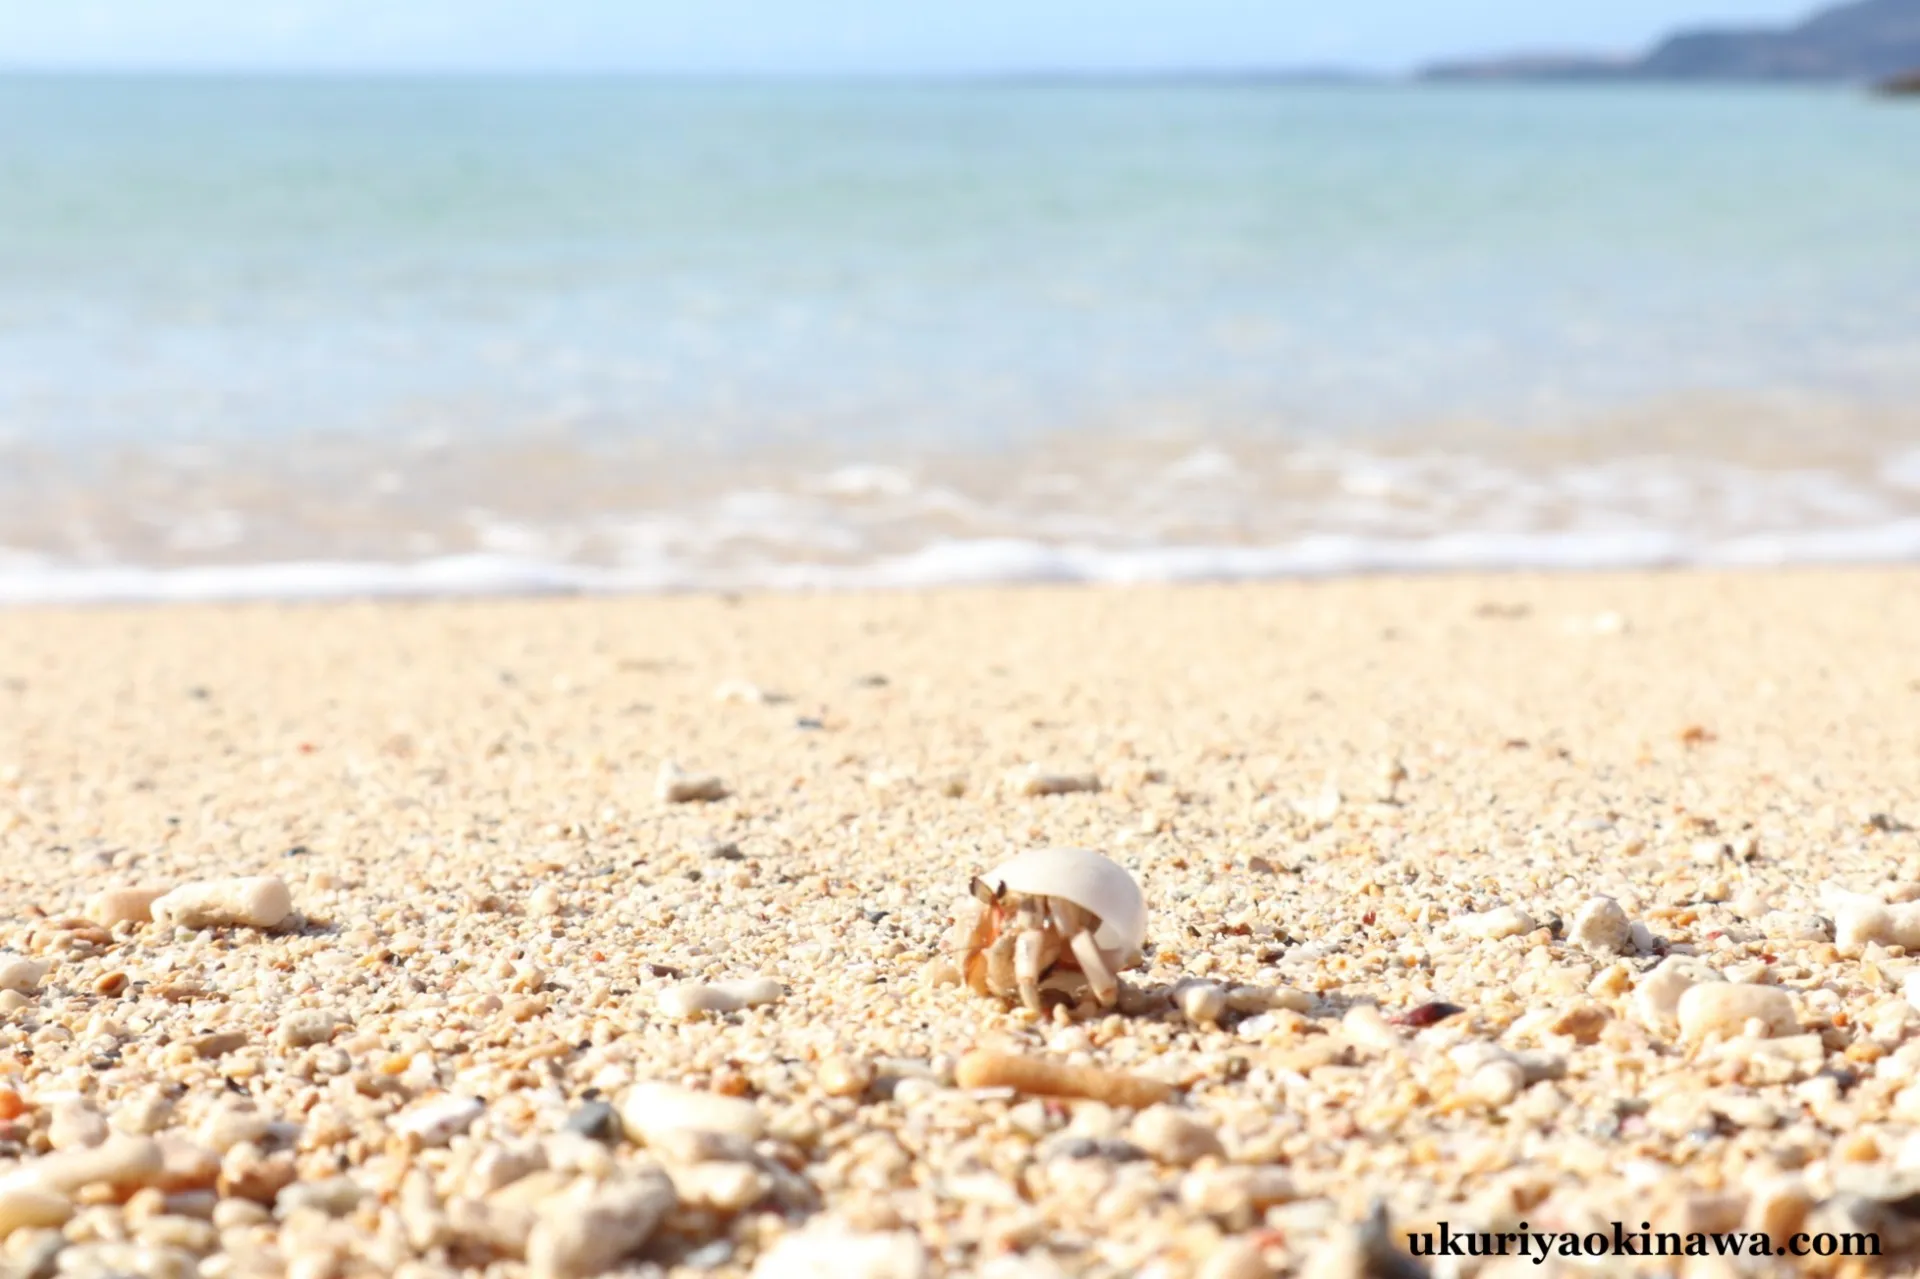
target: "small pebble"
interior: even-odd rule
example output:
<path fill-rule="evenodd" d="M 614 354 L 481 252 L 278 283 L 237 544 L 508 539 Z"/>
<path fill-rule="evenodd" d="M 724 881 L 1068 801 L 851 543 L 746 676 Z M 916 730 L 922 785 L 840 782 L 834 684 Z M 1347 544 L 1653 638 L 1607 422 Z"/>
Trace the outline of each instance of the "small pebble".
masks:
<path fill-rule="evenodd" d="M 1755 1187 L 1748 1200 L 1745 1228 L 1751 1231 L 1763 1231 L 1775 1239 L 1788 1239 L 1805 1228 L 1807 1219 L 1816 1202 L 1803 1176 L 1792 1174 L 1772 1178 Z"/>
<path fill-rule="evenodd" d="M 394 1131 L 418 1137 L 424 1147 L 443 1146 L 455 1136 L 465 1132 L 485 1111 L 485 1103 L 478 1098 L 462 1096 L 445 1096 L 419 1105 L 395 1117 L 390 1123 Z"/>
<path fill-rule="evenodd" d="M 36 993 L 49 968 L 48 964 L 22 957 L 7 956 L 0 958 L 0 991 L 9 991 L 24 995 L 31 995 Z"/>
<path fill-rule="evenodd" d="M 769 691 L 749 681 L 735 679 L 724 681 L 715 687 L 714 699 L 724 703 L 743 704 L 775 704 L 789 700 L 783 696 Z"/>
<path fill-rule="evenodd" d="M 1898 945 L 1910 950 L 1920 950 L 1920 902 L 1889 904 L 1856 895 L 1842 897 L 1833 915 L 1833 939 L 1843 955 L 1858 956 L 1871 944 Z"/>
<path fill-rule="evenodd" d="M 21 1166 L 4 1177 L 7 1184 L 35 1186 L 54 1193 L 69 1195 L 87 1185 L 103 1185 L 121 1188 L 137 1188 L 154 1183 L 163 1168 L 161 1147 L 152 1138 L 115 1134 L 97 1146 L 80 1148 L 47 1155 Z"/>
<path fill-rule="evenodd" d="M 1337 1230 L 1313 1248 L 1299 1272 L 1302 1279 L 1427 1279 L 1429 1270 L 1406 1253 L 1404 1238 L 1391 1228 L 1384 1205 L 1377 1203 L 1368 1219 L 1358 1226 Z"/>
<path fill-rule="evenodd" d="M 1061 1134 L 1042 1144 L 1039 1153 L 1043 1159 L 1078 1160 L 1083 1159 L 1117 1163 L 1130 1162 L 1148 1158 L 1148 1152 L 1132 1142 L 1111 1137 L 1099 1137 L 1071 1134 Z"/>
<path fill-rule="evenodd" d="M 672 1169 L 671 1177 L 678 1198 L 683 1205 L 712 1210 L 731 1215 L 741 1212 L 763 1199 L 771 1189 L 770 1179 L 759 1169 L 749 1162 L 708 1161 Z"/>
<path fill-rule="evenodd" d="M 149 1219 L 139 1225 L 135 1238 L 138 1243 L 156 1247 L 175 1249 L 197 1255 L 204 1255 L 217 1249 L 220 1242 L 219 1232 L 208 1222 L 178 1215 L 159 1215 Z"/>
<path fill-rule="evenodd" d="M 1505 906 L 1476 914 L 1466 914 L 1456 917 L 1455 922 L 1460 931 L 1471 937 L 1497 940 L 1531 933 L 1536 927 L 1533 917 L 1519 907 Z"/>
<path fill-rule="evenodd" d="M 1642 976 L 1634 988 L 1633 1000 L 1636 1011 L 1643 1022 L 1656 1027 L 1676 1017 L 1680 1000 L 1687 990 L 1698 984 L 1725 980 L 1719 972 L 1701 960 L 1685 956 L 1674 955 L 1665 959 L 1649 973 Z"/>
<path fill-rule="evenodd" d="M 195 1055 L 203 1059 L 211 1060 L 233 1053 L 246 1046 L 248 1039 L 243 1032 L 218 1032 L 195 1037 L 187 1042 Z"/>
<path fill-rule="evenodd" d="M 1525 1072 L 1517 1062 L 1510 1060 L 1494 1060 L 1479 1066 L 1466 1081 L 1465 1090 L 1469 1095 L 1496 1109 L 1511 1103 L 1526 1086 Z"/>
<path fill-rule="evenodd" d="M 911 1232 L 861 1234 L 834 1223 L 824 1223 L 781 1236 L 761 1256 L 752 1273 L 753 1279 L 929 1279 L 932 1273 L 926 1249 Z"/>
<path fill-rule="evenodd" d="M 349 1178 L 338 1177 L 325 1181 L 290 1185 L 275 1198 L 275 1211 L 283 1219 L 300 1210 L 315 1211 L 336 1219 L 350 1217 L 366 1198 L 366 1192 Z"/>
<path fill-rule="evenodd" d="M 705 1270 L 716 1269 L 731 1260 L 736 1250 L 736 1245 L 732 1239 L 723 1237 L 712 1241 L 688 1252 L 682 1260 L 683 1265 L 692 1270 Z"/>
<path fill-rule="evenodd" d="M 275 1202 L 279 1194 L 296 1180 L 298 1171 L 292 1151 L 266 1152 L 253 1142 L 243 1142 L 229 1150 L 219 1161 L 216 1185 L 223 1196 L 247 1199 L 264 1205 Z"/>
<path fill-rule="evenodd" d="M 1713 1033 L 1729 1038 L 1746 1033 L 1756 1022 L 1765 1037 L 1797 1035 L 1800 1028 L 1791 1000 L 1785 992 L 1775 987 L 1714 981 L 1691 986 L 1679 997 L 1677 1013 L 1682 1039 L 1695 1042 Z"/>
<path fill-rule="evenodd" d="M 527 1270 L 532 1279 L 583 1279 L 608 1272 L 647 1243 L 667 1213 L 675 1207 L 676 1197 L 672 1182 L 658 1171 L 625 1175 L 604 1185 L 581 1180 L 569 1192 L 543 1202 L 526 1246 Z"/>
<path fill-rule="evenodd" d="M 263 1144 L 273 1132 L 273 1122 L 257 1110 L 243 1110 L 237 1106 L 222 1106 L 200 1124 L 200 1131 L 196 1133 L 201 1145 L 217 1154 L 224 1154 L 243 1143 Z"/>
<path fill-rule="evenodd" d="M 16 1232 L 36 1228 L 53 1228 L 63 1226 L 73 1214 L 74 1208 L 66 1193 L 19 1181 L 9 1177 L 0 1181 L 0 1240 Z"/>
<path fill-rule="evenodd" d="M 1292 806 L 1297 813 L 1313 822 L 1324 825 L 1333 822 L 1345 799 L 1334 777 L 1330 775 L 1324 779 L 1320 791 L 1311 799 L 1295 800 Z"/>
<path fill-rule="evenodd" d="M 56 1151 L 97 1146 L 106 1141 L 110 1132 L 106 1119 L 90 1105 L 78 1102 L 68 1102 L 55 1106 L 48 1129 L 48 1141 Z"/>
<path fill-rule="evenodd" d="M 1567 1036 L 1582 1044 L 1594 1044 L 1612 1017 L 1611 1012 L 1603 1006 L 1595 1003 L 1578 1003 L 1560 1012 L 1547 1028 L 1551 1034 Z"/>
<path fill-rule="evenodd" d="M 816 1078 L 823 1092 L 833 1097 L 853 1097 L 864 1093 L 874 1080 L 876 1072 L 871 1063 L 839 1055 L 827 1057 L 820 1065 Z"/>
<path fill-rule="evenodd" d="M 1219 1138 L 1211 1127 L 1182 1111 L 1168 1105 L 1155 1105 L 1141 1112 L 1131 1125 L 1128 1136 L 1133 1143 L 1162 1163 L 1177 1166 L 1188 1166 L 1209 1155 L 1223 1155 L 1224 1151 Z"/>
<path fill-rule="evenodd" d="M 716 775 L 698 775 L 686 773 L 670 760 L 661 765 L 656 781 L 656 796 L 661 802 L 671 804 L 704 803 L 718 802 L 728 797 L 730 791 L 724 780 Z"/>
<path fill-rule="evenodd" d="M 780 983 L 766 977 L 713 983 L 687 982 L 670 987 L 660 994 L 658 1004 L 660 1011 L 669 1017 L 684 1020 L 707 1014 L 724 1014 L 772 1003 L 781 999 L 785 992 Z"/>
<path fill-rule="evenodd" d="M 1101 789 L 1099 777 L 1093 774 L 1069 774 L 1049 773 L 1032 766 L 1014 773 L 1013 788 L 1016 794 L 1025 797 L 1037 797 L 1096 792 Z"/>
<path fill-rule="evenodd" d="M 711 1131 L 756 1140 L 764 1133 L 765 1121 L 759 1109 L 750 1101 L 659 1083 L 641 1083 L 630 1090 L 619 1103 L 619 1116 L 629 1136 L 650 1144 L 664 1133 L 680 1130 Z"/>
<path fill-rule="evenodd" d="M 1740 1229 L 1747 1207 L 1746 1196 L 1738 1194 L 1690 1194 L 1680 1198 L 1659 1212 L 1659 1228 L 1674 1231 L 1683 1235 L 1726 1234 Z"/>
<path fill-rule="evenodd" d="M 198 1268 L 195 1257 L 176 1249 L 114 1241 L 86 1243 L 67 1248 L 59 1255 L 58 1266 L 60 1274 L 68 1279 L 118 1279 L 122 1276 L 138 1276 L 142 1279 L 196 1279 Z"/>
<path fill-rule="evenodd" d="M 1757 920 L 1763 936 L 1773 940 L 1792 941 L 1823 942 L 1834 940 L 1834 926 L 1832 921 L 1813 913 L 1781 911 L 1769 911 Z"/>
<path fill-rule="evenodd" d="M 278 1025 L 275 1038 L 281 1046 L 294 1049 L 310 1047 L 328 1042 L 345 1024 L 342 1018 L 330 1011 L 322 1009 L 300 1009 L 284 1015 Z"/>
<path fill-rule="evenodd" d="M 1314 997 L 1304 991 L 1267 986 L 1249 985 L 1232 987 L 1227 993 L 1227 1006 L 1234 1012 L 1244 1014 L 1257 1014 L 1281 1010 L 1303 1013 L 1308 1012 L 1314 1005 Z"/>
<path fill-rule="evenodd" d="M 602 1181 L 616 1170 L 609 1143 L 566 1129 L 564 1125 L 560 1130 L 547 1136 L 540 1144 L 545 1157 L 545 1170 L 559 1176 L 582 1176 Z"/>
<path fill-rule="evenodd" d="M 90 899 L 85 910 L 87 917 L 101 927 L 110 928 L 123 923 L 146 923 L 152 920 L 151 908 L 154 902 L 165 895 L 166 889 L 147 887 L 122 887 L 104 889 Z"/>
<path fill-rule="evenodd" d="M 546 1169 L 548 1165 L 548 1156 L 544 1145 L 527 1142 L 520 1142 L 510 1145 L 492 1145 L 485 1148 L 474 1158 L 463 1180 L 462 1193 L 473 1198 L 483 1198 Z"/>
<path fill-rule="evenodd" d="M 133 1135 L 153 1136 L 174 1124 L 176 1107 L 170 1098 L 158 1091 L 148 1091 L 136 1095 L 118 1106 L 110 1117 L 110 1123 L 119 1131 Z"/>
<path fill-rule="evenodd" d="M 1284 1166 L 1228 1165 L 1192 1171 L 1181 1178 L 1179 1193 L 1181 1205 L 1189 1211 L 1227 1219 L 1238 1219 L 1240 1225 L 1250 1224 L 1249 1218 L 1275 1205 L 1292 1201 L 1298 1194 L 1291 1172 Z"/>
<path fill-rule="evenodd" d="M 960 970 L 953 962 L 945 958 L 937 957 L 928 962 L 920 971 L 918 981 L 923 988 L 930 989 L 958 986 L 964 981 Z"/>
<path fill-rule="evenodd" d="M 1353 1043 L 1377 1051 L 1392 1051 L 1404 1047 L 1407 1039 L 1390 1024 L 1375 1005 L 1362 1003 L 1351 1007 L 1341 1019 L 1341 1029 Z"/>
<path fill-rule="evenodd" d="M 1605 896 L 1596 896 L 1589 899 L 1576 914 L 1568 933 L 1569 942 L 1593 954 L 1606 957 L 1628 952 L 1633 949 L 1631 923 L 1616 899 Z"/>
<path fill-rule="evenodd" d="M 69 1242 L 62 1231 L 44 1227 L 27 1227 L 9 1237 L 0 1229 L 0 1238 L 7 1237 L 5 1255 L 13 1279 L 50 1279 L 56 1272 L 61 1254 L 67 1250 Z"/>
<path fill-rule="evenodd" d="M 291 895 L 286 883 L 277 877 L 264 876 L 189 883 L 173 890 L 150 903 L 154 921 L 194 930 L 225 927 L 243 927 L 264 930 L 278 926 L 292 911 Z"/>
<path fill-rule="evenodd" d="M 1208 1254 L 1197 1273 L 1197 1279 L 1268 1279 L 1272 1272 L 1259 1246 L 1247 1239 L 1227 1239 Z"/>
<path fill-rule="evenodd" d="M 227 1199 L 215 1201 L 210 1220 L 217 1229 L 224 1231 L 263 1225 L 272 1219 L 271 1213 L 262 1206 L 246 1200 Z"/>
<path fill-rule="evenodd" d="M 1407 1026 L 1417 1029 L 1422 1029 L 1439 1023 L 1466 1011 L 1463 1007 L 1446 1001 L 1429 1001 L 1415 1006 L 1391 1018 L 1390 1024 Z"/>
<path fill-rule="evenodd" d="M 709 1162 L 752 1162 L 756 1156 L 753 1139 L 739 1133 L 684 1128 L 655 1131 L 647 1140 L 647 1149 L 667 1164 L 683 1166 Z"/>
<path fill-rule="evenodd" d="M 1216 1026 L 1227 1012 L 1229 1005 L 1227 991 L 1217 984 L 1201 981 L 1184 984 L 1176 993 L 1176 1002 L 1188 1020 L 1203 1026 Z"/>
<path fill-rule="evenodd" d="M 615 1144 L 622 1138 L 619 1116 L 614 1107 L 606 1102 L 593 1101 L 582 1104 L 569 1115 L 564 1126 L 565 1130 L 598 1141 Z"/>

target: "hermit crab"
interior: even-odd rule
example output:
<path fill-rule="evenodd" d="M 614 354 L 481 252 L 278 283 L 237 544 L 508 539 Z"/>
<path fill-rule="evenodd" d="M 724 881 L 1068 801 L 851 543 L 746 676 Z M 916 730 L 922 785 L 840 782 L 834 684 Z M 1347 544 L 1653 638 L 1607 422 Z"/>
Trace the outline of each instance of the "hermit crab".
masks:
<path fill-rule="evenodd" d="M 1117 974 L 1140 963 L 1146 932 L 1147 909 L 1140 888 L 1129 872 L 1098 852 L 1082 849 L 1037 849 L 1020 854 L 970 883 L 970 894 L 948 943 L 959 958 L 967 984 L 977 993 L 1018 999 L 1031 1010 L 1042 1011 L 1040 984 L 1059 970 L 1080 972 L 1101 1006 L 1115 1006 L 1121 986 Z"/>

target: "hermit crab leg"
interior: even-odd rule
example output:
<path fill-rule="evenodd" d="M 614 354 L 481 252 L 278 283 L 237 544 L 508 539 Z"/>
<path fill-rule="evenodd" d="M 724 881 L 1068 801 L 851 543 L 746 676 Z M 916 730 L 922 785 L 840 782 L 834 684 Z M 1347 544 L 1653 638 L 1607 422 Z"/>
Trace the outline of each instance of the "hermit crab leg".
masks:
<path fill-rule="evenodd" d="M 1039 991 L 1039 984 L 1047 938 L 1040 929 L 1029 929 L 1019 934 L 1015 946 L 1014 968 L 1018 986 L 1023 1003 L 1034 1012 L 1041 1012 L 1043 1007 Z"/>
<path fill-rule="evenodd" d="M 996 994 L 1004 994 L 1012 991 L 1016 984 L 1015 944 L 1016 936 L 1010 933 L 1001 933 L 986 952 L 987 984 Z"/>
<path fill-rule="evenodd" d="M 1058 898 L 1047 898 L 1047 918 L 1060 938 L 1069 938 L 1085 927 L 1097 927 L 1097 921 L 1091 924 L 1082 924 L 1085 912 L 1071 902 Z"/>
<path fill-rule="evenodd" d="M 1111 970 L 1091 931 L 1080 931 L 1072 936 L 1071 948 L 1095 996 L 1103 1006 L 1111 1007 L 1115 1004 L 1118 994 L 1118 980 Z"/>

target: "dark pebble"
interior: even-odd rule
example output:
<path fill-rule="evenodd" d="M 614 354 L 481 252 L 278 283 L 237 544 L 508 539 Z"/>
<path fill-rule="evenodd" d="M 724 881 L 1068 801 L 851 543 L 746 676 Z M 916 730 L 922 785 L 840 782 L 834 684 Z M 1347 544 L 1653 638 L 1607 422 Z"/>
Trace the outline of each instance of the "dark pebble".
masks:
<path fill-rule="evenodd" d="M 591 1101 L 582 1105 L 569 1116 L 564 1125 L 567 1130 L 610 1145 L 621 1139 L 621 1128 L 618 1116 L 611 1104 L 601 1101 Z"/>
<path fill-rule="evenodd" d="M 1085 1136 L 1063 1136 L 1047 1142 L 1042 1150 L 1046 1158 L 1059 1160 L 1092 1159 L 1110 1162 L 1130 1162 L 1144 1160 L 1147 1156 L 1144 1150 L 1130 1142 L 1114 1138 L 1097 1138 Z"/>
<path fill-rule="evenodd" d="M 1417 1028 L 1427 1027 L 1466 1011 L 1460 1006 L 1444 1002 L 1434 1001 L 1417 1006 L 1391 1019 L 1394 1023 Z"/>

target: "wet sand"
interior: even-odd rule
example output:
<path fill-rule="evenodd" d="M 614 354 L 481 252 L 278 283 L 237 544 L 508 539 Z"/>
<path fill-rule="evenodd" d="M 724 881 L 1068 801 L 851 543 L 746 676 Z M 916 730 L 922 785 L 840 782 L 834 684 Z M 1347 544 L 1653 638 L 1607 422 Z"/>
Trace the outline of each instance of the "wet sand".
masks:
<path fill-rule="evenodd" d="M 1905 995 L 1920 867 L 1920 573 L 1767 573 L 1445 577 L 1216 587 L 0 612 L 0 1029 L 0 1255 L 43 1272 L 256 1275 L 594 1274 L 617 1264 L 699 1273 L 858 1274 L 1360 1274 L 1351 1224 L 1382 1199 L 1394 1229 L 1495 1229 L 1882 1229 L 1892 1251 L 1903 1220 L 1883 1203 L 1920 1186 L 1919 1017 Z M 965 989 L 941 946 L 969 878 L 1029 846 L 1101 848 L 1134 872 L 1148 899 L 1150 952 L 1117 1013 L 1065 1002 L 1041 1020 Z M 1172 1100 L 1147 1111 L 954 1087 L 959 1057 L 982 1044 L 1168 1083 Z M 283 880 L 292 910 L 265 927 L 137 893 L 240 876 Z M 656 789 L 663 762 L 724 783 L 725 799 L 668 804 Z M 1098 779 L 1098 791 L 1026 796 L 1032 770 Z M 1479 1273 L 1555 1274 L 1516 1257 Z M 1765 990 L 1686 995 L 1718 980 Z"/>

